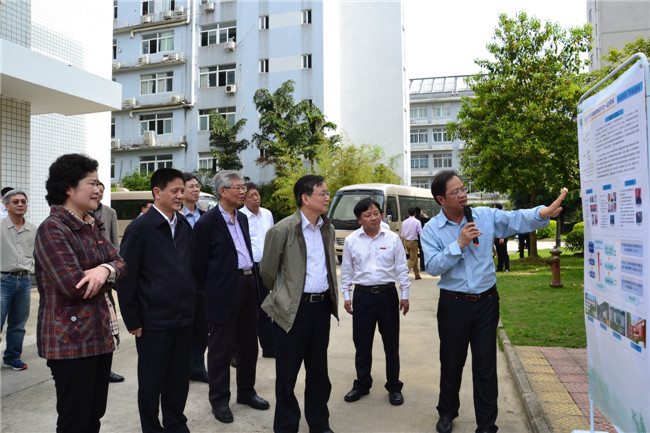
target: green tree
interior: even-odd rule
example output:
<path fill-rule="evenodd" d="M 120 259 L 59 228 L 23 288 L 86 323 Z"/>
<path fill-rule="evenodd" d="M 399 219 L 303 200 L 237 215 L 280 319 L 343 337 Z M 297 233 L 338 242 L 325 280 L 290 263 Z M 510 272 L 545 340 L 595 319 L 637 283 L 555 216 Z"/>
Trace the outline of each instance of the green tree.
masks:
<path fill-rule="evenodd" d="M 238 140 L 236 135 L 240 134 L 247 121 L 246 119 L 239 119 L 234 125 L 230 126 L 226 118 L 214 110 L 210 112 L 210 144 L 212 153 L 215 158 L 215 167 L 211 167 L 215 171 L 217 166 L 221 170 L 232 170 L 239 171 L 244 167 L 239 154 L 250 145 L 250 141 L 243 138 Z"/>
<path fill-rule="evenodd" d="M 396 174 L 397 156 L 386 161 L 385 155 L 381 147 L 365 144 L 360 147 L 348 142 L 335 149 L 327 146 L 321 147 L 314 156 L 315 163 L 312 170 L 308 170 L 299 158 L 287 158 L 283 162 L 293 167 L 286 176 L 278 176 L 272 183 L 273 192 L 269 196 L 267 205 L 276 217 L 289 215 L 296 210 L 293 186 L 298 179 L 306 174 L 311 173 L 323 176 L 326 180 L 329 191 L 334 193 L 344 186 L 362 183 L 383 183 L 400 184 L 400 177 Z"/>
<path fill-rule="evenodd" d="M 253 134 L 253 141 L 261 152 L 257 162 L 264 165 L 270 164 L 276 166 L 276 174 L 281 177 L 289 173 L 292 168 L 283 164 L 288 152 L 291 158 L 300 157 L 309 160 L 313 169 L 316 153 L 321 146 L 335 146 L 339 140 L 338 135 L 327 136 L 327 133 L 336 129 L 336 125 L 328 121 L 319 109 L 308 101 L 295 102 L 293 95 L 294 89 L 294 83 L 291 79 L 280 85 L 273 93 L 266 89 L 259 89 L 255 92 L 254 101 L 260 115 L 259 122 L 259 133 Z"/>
<path fill-rule="evenodd" d="M 595 84 L 606 76 L 625 61 L 633 55 L 637 53 L 642 53 L 646 55 L 646 57 L 650 58 L 650 38 L 646 39 L 639 35 L 638 38 L 633 41 L 626 43 L 623 49 L 619 49 L 615 47 L 610 47 L 607 53 L 602 58 L 606 63 L 600 69 L 596 70 L 591 73 L 592 83 L 590 84 Z"/>
<path fill-rule="evenodd" d="M 119 183 L 120 186 L 129 190 L 130 191 L 146 191 L 151 190 L 151 186 L 150 181 L 152 173 L 146 175 L 142 175 L 137 169 L 132 172 L 125 174 L 122 178 Z"/>
<path fill-rule="evenodd" d="M 537 190 L 544 189 L 559 192 L 562 187 L 575 188 L 579 185 L 578 146 L 576 127 L 577 103 L 587 80 L 587 74 L 580 72 L 586 63 L 580 56 L 590 49 L 591 26 L 562 29 L 558 24 L 550 22 L 543 24 L 537 19 L 522 12 L 511 18 L 502 13 L 492 41 L 486 48 L 495 60 L 475 60 L 485 71 L 468 78 L 468 82 L 474 93 L 473 97 L 464 99 L 457 121 L 449 125 L 449 132 L 460 137 L 465 143 L 460 163 L 461 171 L 480 189 L 505 193 L 528 191 L 531 206 L 538 205 Z M 537 256 L 535 237 L 531 236 L 531 256 Z"/>

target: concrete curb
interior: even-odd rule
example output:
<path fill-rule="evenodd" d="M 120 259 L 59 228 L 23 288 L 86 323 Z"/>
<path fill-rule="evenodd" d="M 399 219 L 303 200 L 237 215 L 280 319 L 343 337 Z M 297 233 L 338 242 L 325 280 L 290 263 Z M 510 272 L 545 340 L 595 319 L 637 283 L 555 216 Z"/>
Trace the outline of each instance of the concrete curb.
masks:
<path fill-rule="evenodd" d="M 510 342 L 501 322 L 499 322 L 498 333 L 510 369 L 512 373 L 517 390 L 519 392 L 528 423 L 533 433 L 554 433 L 550 426 L 551 424 L 546 415 L 539 400 L 533 391 L 528 380 L 522 363 L 514 348 Z"/>

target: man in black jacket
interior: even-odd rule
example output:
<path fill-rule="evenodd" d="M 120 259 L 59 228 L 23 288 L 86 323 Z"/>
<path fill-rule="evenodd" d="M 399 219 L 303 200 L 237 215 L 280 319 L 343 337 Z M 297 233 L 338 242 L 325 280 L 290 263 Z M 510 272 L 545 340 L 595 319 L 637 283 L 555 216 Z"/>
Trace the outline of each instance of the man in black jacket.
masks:
<path fill-rule="evenodd" d="M 138 404 L 143 433 L 164 431 L 157 414 L 161 405 L 165 431 L 188 432 L 184 410 L 189 388 L 189 367 L 192 344 L 192 326 L 194 315 L 195 289 L 191 274 L 190 257 L 190 225 L 180 213 L 184 191 L 184 181 L 182 172 L 169 168 L 161 168 L 152 175 L 151 182 L 154 204 L 151 210 L 135 220 L 126 228 L 121 245 L 120 254 L 128 265 L 128 275 L 119 285 L 117 291 L 123 319 L 129 332 L 135 336 L 138 355 Z"/>

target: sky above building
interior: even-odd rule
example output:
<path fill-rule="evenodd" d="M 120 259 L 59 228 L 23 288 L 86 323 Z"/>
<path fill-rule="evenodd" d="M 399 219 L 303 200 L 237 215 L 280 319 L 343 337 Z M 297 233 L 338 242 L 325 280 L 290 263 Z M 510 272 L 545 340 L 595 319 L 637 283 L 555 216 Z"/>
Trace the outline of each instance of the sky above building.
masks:
<path fill-rule="evenodd" d="M 581 26 L 587 22 L 586 0 L 404 0 L 407 78 L 473 74 L 481 71 L 473 60 L 490 58 L 486 46 L 491 40 L 501 12 L 512 16 L 521 11 L 538 18 L 543 22 L 548 20 L 559 23 L 563 28 Z"/>

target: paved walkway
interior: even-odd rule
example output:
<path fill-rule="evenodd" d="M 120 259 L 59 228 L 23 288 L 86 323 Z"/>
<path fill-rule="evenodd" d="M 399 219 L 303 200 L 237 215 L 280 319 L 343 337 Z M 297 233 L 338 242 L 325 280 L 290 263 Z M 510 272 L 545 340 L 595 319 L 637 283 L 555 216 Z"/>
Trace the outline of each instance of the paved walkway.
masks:
<path fill-rule="evenodd" d="M 332 430 L 343 432 L 403 432 L 414 433 L 435 431 L 439 370 L 438 350 L 439 344 L 435 319 L 438 296 L 437 279 L 424 274 L 422 280 L 414 281 L 411 296 L 411 312 L 401 320 L 401 355 L 405 402 L 400 408 L 388 405 L 387 394 L 383 388 L 384 358 L 379 335 L 373 351 L 375 384 L 368 396 L 353 404 L 343 402 L 343 397 L 351 387 L 354 377 L 354 349 L 351 338 L 351 317 L 340 307 L 341 322 L 332 321 L 329 355 L 330 375 L 333 387 L 330 405 Z M 570 433 L 574 430 L 589 430 L 589 412 L 586 349 L 512 347 L 504 331 L 499 329 L 503 350 L 498 351 L 499 397 L 499 417 L 497 421 L 500 433 Z M 0 431 L 18 433 L 54 431 L 56 419 L 54 384 L 45 362 L 36 356 L 35 331 L 38 294 L 34 289 L 32 296 L 31 314 L 27 327 L 23 359 L 30 368 L 19 373 L 3 368 L 0 376 L 1 404 Z M 137 404 L 136 352 L 133 338 L 126 335 L 114 358 L 114 371 L 127 377 L 124 383 L 110 385 L 107 414 L 102 420 L 102 432 L 139 432 Z M 216 422 L 210 411 L 206 384 L 191 382 L 186 412 L 191 432 L 271 432 L 273 411 L 258 411 L 233 403 L 235 422 L 227 425 Z M 475 428 L 472 400 L 471 357 L 467 359 L 462 386 L 460 415 L 454 422 L 454 433 L 472 433 Z M 274 360 L 259 357 L 256 390 L 274 406 Z M 616 432 L 598 411 L 596 417 L 596 431 Z M 303 396 L 304 372 L 297 381 L 296 396 Z M 308 431 L 303 419 L 300 431 Z"/>

